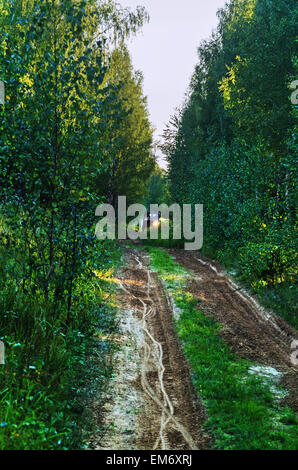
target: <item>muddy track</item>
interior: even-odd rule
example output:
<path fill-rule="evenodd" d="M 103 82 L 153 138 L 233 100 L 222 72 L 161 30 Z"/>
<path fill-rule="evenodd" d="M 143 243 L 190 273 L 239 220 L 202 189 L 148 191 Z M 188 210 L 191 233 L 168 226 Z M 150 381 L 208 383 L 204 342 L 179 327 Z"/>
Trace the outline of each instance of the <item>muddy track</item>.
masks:
<path fill-rule="evenodd" d="M 124 439 L 120 441 L 107 434 L 105 442 L 96 448 L 114 448 L 145 450 L 180 450 L 205 449 L 209 440 L 208 436 L 202 432 L 202 426 L 206 419 L 204 409 L 193 388 L 190 378 L 190 373 L 174 329 L 172 306 L 157 276 L 149 268 L 149 258 L 145 251 L 125 247 L 125 266 L 120 274 L 118 282 L 120 289 L 120 304 L 123 312 L 132 312 L 132 322 L 136 322 L 138 329 L 143 333 L 138 335 L 137 356 L 135 360 L 138 364 L 138 372 L 130 382 L 127 393 L 136 395 L 138 402 L 138 411 L 134 422 L 127 423 L 136 428 L 130 430 L 134 438 Z M 111 405 L 108 415 L 113 413 L 115 418 L 107 416 L 107 423 L 117 419 L 115 406 Z M 114 395 L 117 395 L 119 384 L 115 383 Z M 121 422 L 118 431 L 121 435 Z"/>
<path fill-rule="evenodd" d="M 282 383 L 288 390 L 290 395 L 284 401 L 298 412 L 297 391 L 297 368 L 290 361 L 291 349 L 291 342 L 297 338 L 297 331 L 277 316 L 264 310 L 255 299 L 237 285 L 222 269 L 219 264 L 206 258 L 201 254 L 172 248 L 169 252 L 180 265 L 188 269 L 193 275 L 187 282 L 187 288 L 198 300 L 198 307 L 222 325 L 221 335 L 225 341 L 238 356 L 262 364 L 276 367 L 283 375 Z"/>
<path fill-rule="evenodd" d="M 161 449 L 168 450 L 199 449 L 205 448 L 207 436 L 202 435 L 201 426 L 205 419 L 203 407 L 197 398 L 191 383 L 189 371 L 174 330 L 172 306 L 158 278 L 148 267 L 149 258 L 143 251 L 127 249 L 126 255 L 127 267 L 125 271 L 125 277 L 132 281 L 136 281 L 136 287 L 130 282 L 124 289 L 127 299 L 134 308 L 144 332 L 144 337 L 140 376 L 135 386 L 140 387 L 146 398 L 143 409 L 139 416 L 137 449 Z"/>
<path fill-rule="evenodd" d="M 104 424 L 107 431 L 100 443 L 93 439 L 93 446 L 98 449 L 133 450 L 180 450 L 205 449 L 212 446 L 211 438 L 202 431 L 206 418 L 205 410 L 192 385 L 189 368 L 177 338 L 173 321 L 173 304 L 157 275 L 149 267 L 149 255 L 143 250 L 124 246 L 124 267 L 115 281 L 120 285 L 118 292 L 121 347 L 115 362 L 115 373 L 106 402 Z M 292 339 L 297 338 L 297 332 L 280 318 L 262 308 L 255 299 L 238 286 L 222 269 L 219 264 L 206 258 L 197 252 L 187 252 L 183 250 L 173 249 L 167 250 L 181 266 L 188 269 L 191 275 L 187 280 L 185 289 L 198 299 L 198 307 L 203 313 L 219 322 L 222 328 L 220 334 L 236 355 L 262 365 L 275 367 L 282 375 L 281 385 L 285 386 L 289 394 L 282 401 L 290 406 L 293 410 L 298 411 L 297 394 L 297 369 L 290 360 Z"/>

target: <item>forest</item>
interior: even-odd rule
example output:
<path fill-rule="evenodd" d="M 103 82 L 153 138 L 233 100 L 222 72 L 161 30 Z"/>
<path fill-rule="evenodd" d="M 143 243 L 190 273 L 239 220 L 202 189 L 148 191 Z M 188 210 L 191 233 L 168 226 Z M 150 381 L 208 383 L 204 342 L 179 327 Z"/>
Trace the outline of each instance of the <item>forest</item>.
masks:
<path fill-rule="evenodd" d="M 126 442 L 105 441 L 112 425 L 105 410 L 109 395 L 117 395 L 117 357 L 133 329 L 123 330 L 119 316 L 121 296 L 147 303 L 146 297 L 128 289 L 148 281 L 148 292 L 152 284 L 154 304 L 148 307 L 151 314 L 167 292 L 182 314 L 175 327 L 166 323 L 172 341 L 182 345 L 186 359 L 176 358 L 182 369 L 177 372 L 177 390 L 182 387 L 190 366 L 193 372 L 188 384 L 196 390 L 209 417 L 203 425 L 205 410 L 193 421 L 195 430 L 203 426 L 210 437 L 185 438 L 188 424 L 174 414 L 171 394 L 165 395 L 163 386 L 156 392 L 155 407 L 164 399 L 160 436 L 155 448 L 166 449 L 168 440 L 163 435 L 170 420 L 185 440 L 180 449 L 208 448 L 227 449 L 297 449 L 297 408 L 292 393 L 291 341 L 298 324 L 295 281 L 297 273 L 296 218 L 297 104 L 295 89 L 298 65 L 297 36 L 298 10 L 296 0 L 230 0 L 218 13 L 218 28 L 198 46 L 198 60 L 183 104 L 165 127 L 161 149 L 169 163 L 166 171 L 159 168 L 153 148 L 153 128 L 143 87 L 142 72 L 134 70 L 127 43 L 150 19 L 145 7 L 124 8 L 113 0 L 0 0 L 0 80 L 5 86 L 5 101 L 0 106 L 0 341 L 5 345 L 5 363 L 0 364 L 0 450 L 66 450 L 110 447 L 152 449 L 154 445 L 145 439 L 149 429 L 120 431 Z M 140 247 L 111 240 L 99 241 L 95 235 L 95 208 L 103 202 L 116 206 L 118 195 L 125 195 L 129 204 L 140 203 L 149 208 L 150 203 L 204 204 L 204 242 L 201 267 L 210 259 L 224 267 L 253 298 L 272 311 L 277 325 L 288 337 L 288 344 L 264 324 L 258 337 L 282 345 L 270 363 L 271 350 L 264 351 L 264 365 L 288 367 L 289 399 L 284 405 L 277 404 L 267 385 L 257 378 L 248 379 L 246 390 L 242 387 L 253 357 L 248 347 L 243 353 L 237 349 L 242 333 L 236 326 L 233 339 L 218 333 L 225 320 L 215 316 L 213 320 L 197 309 L 200 286 L 193 290 L 183 284 L 199 268 L 189 256 L 180 255 L 181 242 L 158 240 Z M 168 340 L 159 338 L 161 329 L 154 325 L 151 333 L 165 349 Z M 131 272 L 130 278 L 118 274 L 125 265 Z M 147 395 L 152 395 L 152 386 L 146 386 Z M 132 444 L 129 435 L 139 435 Z M 230 299 L 223 307 L 229 312 Z M 195 413 L 189 404 L 189 414 Z"/>
<path fill-rule="evenodd" d="M 177 203 L 203 203 L 205 211 L 204 225 L 205 251 L 223 263 L 240 271 L 242 279 L 248 283 L 288 321 L 297 327 L 297 311 L 294 307 L 295 297 L 293 282 L 297 269 L 296 221 L 297 153 L 297 103 L 293 105 L 291 85 L 297 76 L 297 6 L 295 1 L 237 0 L 229 2 L 226 7 L 218 12 L 219 24 L 217 29 L 209 40 L 204 41 L 198 48 L 199 60 L 190 84 L 186 101 L 180 112 L 173 116 L 164 133 L 165 141 L 163 147 L 169 162 L 168 176 L 171 190 Z"/>

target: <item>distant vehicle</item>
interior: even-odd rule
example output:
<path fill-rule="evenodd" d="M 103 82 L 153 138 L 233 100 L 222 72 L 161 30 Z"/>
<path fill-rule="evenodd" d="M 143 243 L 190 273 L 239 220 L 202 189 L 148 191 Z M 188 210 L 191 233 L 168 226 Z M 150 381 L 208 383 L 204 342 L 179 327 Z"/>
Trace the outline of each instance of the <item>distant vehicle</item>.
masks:
<path fill-rule="evenodd" d="M 149 212 L 150 211 L 146 212 L 144 217 L 142 229 L 143 231 L 151 228 L 155 228 L 159 227 L 160 223 L 160 213 L 155 212 L 151 213 Z"/>

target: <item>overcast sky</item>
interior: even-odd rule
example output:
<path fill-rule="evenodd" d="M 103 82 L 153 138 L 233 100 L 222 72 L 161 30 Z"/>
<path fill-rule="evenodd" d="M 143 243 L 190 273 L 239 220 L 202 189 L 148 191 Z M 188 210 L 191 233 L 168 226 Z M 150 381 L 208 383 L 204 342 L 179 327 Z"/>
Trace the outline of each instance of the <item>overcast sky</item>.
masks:
<path fill-rule="evenodd" d="M 135 69 L 142 70 L 144 77 L 144 92 L 147 97 L 152 125 L 156 130 L 154 139 L 158 140 L 175 109 L 181 105 L 197 60 L 197 48 L 202 39 L 207 39 L 218 23 L 216 11 L 225 4 L 225 0 L 117 0 L 121 5 L 134 8 L 138 5 L 145 6 L 150 16 L 150 23 L 145 25 L 142 31 L 128 43 Z"/>

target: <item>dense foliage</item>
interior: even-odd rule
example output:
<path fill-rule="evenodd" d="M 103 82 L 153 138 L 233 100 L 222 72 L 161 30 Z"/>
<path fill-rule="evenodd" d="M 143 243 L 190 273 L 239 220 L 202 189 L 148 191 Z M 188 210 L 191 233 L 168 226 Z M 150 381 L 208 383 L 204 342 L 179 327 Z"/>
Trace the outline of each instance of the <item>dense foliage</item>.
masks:
<path fill-rule="evenodd" d="M 119 126 L 113 132 L 113 151 L 110 155 L 111 160 L 109 178 L 102 174 L 98 184 L 104 194 L 108 194 L 109 201 L 116 207 L 117 203 L 117 196 L 126 195 L 128 205 L 141 202 L 147 194 L 148 181 L 155 166 L 155 160 L 151 150 L 152 138 L 152 129 L 150 125 L 146 99 L 142 95 L 142 88 L 143 78 L 141 73 L 133 71 L 128 51 L 124 46 L 113 51 L 110 62 L 110 66 L 105 78 L 105 82 L 118 88 L 118 102 L 117 113 L 126 117 L 119 122 Z"/>
<path fill-rule="evenodd" d="M 148 193 L 144 202 L 149 211 L 151 204 L 170 204 L 170 197 L 166 175 L 166 172 L 157 165 L 156 165 L 153 173 L 152 174 L 148 184 Z"/>
<path fill-rule="evenodd" d="M 0 0 L 0 79 L 5 83 L 6 103 L 0 109 L 0 262 L 0 338 L 6 345 L 6 365 L 0 368 L 0 448 L 23 448 L 40 449 L 79 446 L 75 411 L 81 408 L 72 404 L 82 376 L 86 375 L 86 362 L 94 330 L 100 328 L 104 315 L 111 320 L 108 324 L 114 329 L 109 309 L 105 307 L 100 272 L 110 268 L 110 263 L 119 257 L 118 249 L 112 243 L 96 241 L 94 234 L 96 205 L 107 201 L 113 189 L 103 184 L 119 166 L 119 151 L 125 142 L 133 164 L 145 180 L 138 188 L 139 198 L 145 197 L 145 184 L 153 167 L 151 151 L 151 131 L 139 77 L 134 74 L 123 42 L 128 35 L 137 31 L 147 19 L 147 13 L 140 7 L 135 11 L 123 9 L 111 0 Z M 135 174 L 125 174 L 127 185 L 135 186 Z M 108 350 L 108 346 L 101 352 L 102 366 Z M 116 55 L 122 64 L 114 65 Z"/>
<path fill-rule="evenodd" d="M 187 99 L 180 113 L 173 117 L 166 129 L 164 151 L 167 155 L 169 163 L 169 178 L 173 197 L 177 203 L 204 203 L 205 251 L 230 265 L 238 260 L 239 273 L 252 287 L 269 295 L 271 305 L 293 323 L 297 322 L 293 308 L 293 299 L 289 288 L 293 288 L 294 276 L 297 271 L 297 258 L 295 254 L 295 201 L 297 146 L 296 110 L 290 99 L 291 95 L 290 83 L 294 81 L 297 68 L 296 28 L 298 12 L 296 0 L 231 0 L 218 13 L 219 25 L 210 40 L 203 42 L 198 49 L 199 61 L 192 78 Z"/>

